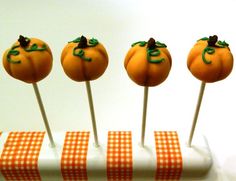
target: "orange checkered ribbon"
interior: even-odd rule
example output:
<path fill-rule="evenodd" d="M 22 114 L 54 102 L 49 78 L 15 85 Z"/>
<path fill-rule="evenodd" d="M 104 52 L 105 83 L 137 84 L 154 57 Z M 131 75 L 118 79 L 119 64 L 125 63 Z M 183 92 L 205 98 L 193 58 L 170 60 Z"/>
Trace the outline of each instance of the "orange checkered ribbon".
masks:
<path fill-rule="evenodd" d="M 67 132 L 66 135 L 64 143 L 62 155 L 61 160 L 61 172 L 64 180 L 69 181 L 75 180 L 84 181 L 88 180 L 87 173 L 87 168 L 86 164 L 87 160 L 87 155 L 89 139 L 89 132 Z"/>
<path fill-rule="evenodd" d="M 107 177 L 108 181 L 128 181 L 132 180 L 132 139 L 131 132 L 129 131 L 119 131 L 115 132 L 111 131 L 108 134 L 107 156 Z"/>
<path fill-rule="evenodd" d="M 157 165 L 156 174 L 155 179 L 159 181 L 177 181 L 180 179 L 182 171 L 182 158 L 180 146 L 178 137 L 177 132 L 173 131 L 162 131 L 158 132 L 154 132 L 155 138 L 156 147 Z"/>
<path fill-rule="evenodd" d="M 0 170 L 5 179 L 11 181 L 40 181 L 41 179 L 40 174 L 38 168 L 38 159 L 43 140 L 44 138 L 45 132 L 10 132 L 4 146 L 0 159 Z"/>

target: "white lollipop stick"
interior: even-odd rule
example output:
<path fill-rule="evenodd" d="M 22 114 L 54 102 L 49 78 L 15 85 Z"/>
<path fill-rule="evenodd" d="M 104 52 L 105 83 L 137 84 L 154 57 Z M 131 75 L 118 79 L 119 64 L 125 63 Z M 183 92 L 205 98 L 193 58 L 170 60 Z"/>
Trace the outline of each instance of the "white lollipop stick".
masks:
<path fill-rule="evenodd" d="M 141 145 L 143 148 L 144 144 L 145 136 L 146 120 L 147 107 L 148 97 L 148 88 L 146 85 L 144 88 L 144 92 L 143 107 L 143 112 L 142 123 L 141 138 Z"/>
<path fill-rule="evenodd" d="M 197 122 L 198 116 L 200 109 L 201 104 L 204 92 L 206 83 L 204 82 L 202 82 L 201 85 L 199 94 L 198 99 L 198 100 L 195 112 L 193 121 L 191 130 L 188 142 L 188 146 L 191 147 L 191 145 L 195 129 Z"/>
<path fill-rule="evenodd" d="M 91 116 L 92 122 L 92 124 L 94 135 L 95 146 L 98 147 L 99 147 L 98 137 L 97 132 L 96 122 L 94 109 L 93 102 L 92 94 L 91 90 L 90 83 L 89 81 L 84 82 L 86 83 L 86 87 L 87 91 L 89 104 Z"/>
<path fill-rule="evenodd" d="M 47 133 L 50 141 L 51 147 L 55 147 L 55 143 L 53 139 L 53 138 L 49 124 L 46 114 L 42 101 L 39 90 L 37 84 L 38 83 L 33 83 L 33 86 L 36 97 L 40 108 L 41 114 L 43 118 L 44 124 L 46 128 Z"/>

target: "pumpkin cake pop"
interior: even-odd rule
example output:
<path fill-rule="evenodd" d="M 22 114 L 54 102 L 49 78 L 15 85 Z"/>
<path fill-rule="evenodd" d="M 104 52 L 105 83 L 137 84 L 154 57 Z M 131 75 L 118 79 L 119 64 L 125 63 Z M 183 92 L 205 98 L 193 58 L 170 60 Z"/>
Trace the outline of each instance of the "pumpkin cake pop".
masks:
<path fill-rule="evenodd" d="M 143 111 L 142 121 L 141 134 L 141 146 L 144 146 L 145 133 L 146 121 L 147 106 L 148 98 L 148 88 L 151 86 L 156 86 L 162 83 L 167 78 L 171 68 L 172 62 L 171 56 L 164 43 L 160 43 L 159 41 L 155 41 L 152 37 L 147 41 L 149 42 L 144 41 L 140 41 L 133 44 L 132 45 L 125 58 L 124 65 L 129 77 L 137 84 L 144 87 Z"/>
<path fill-rule="evenodd" d="M 23 81 L 27 83 L 35 83 L 45 78 L 50 72 L 52 68 L 52 54 L 50 49 L 48 45 L 43 41 L 39 39 L 35 38 L 28 38 L 21 35 L 20 36 L 18 40 L 18 41 L 14 43 L 11 47 L 11 48 L 6 50 L 3 56 L 3 65 L 8 74 L 17 79 Z"/>
<path fill-rule="evenodd" d="M 92 93 L 90 85 L 90 81 L 99 78 L 105 71 L 108 65 L 108 56 L 106 50 L 102 44 L 95 38 L 89 39 L 83 36 L 82 36 L 72 41 L 68 42 L 68 43 L 64 48 L 61 55 L 61 63 L 63 67 L 64 71 L 68 77 L 75 81 L 80 82 L 84 81 L 86 85 L 87 92 L 90 110 L 93 129 L 95 145 L 97 148 L 99 145 L 95 115 L 93 103 Z"/>
<path fill-rule="evenodd" d="M 61 55 L 61 63 L 63 67 L 64 71 L 68 77 L 75 81 L 81 82 L 82 81 L 89 81 L 94 80 L 100 77 L 105 71 L 108 65 L 108 56 L 106 51 L 103 45 L 96 39 L 95 38 L 89 39 L 83 36 L 80 37 L 70 42 L 64 47 L 64 48 Z"/>
<path fill-rule="evenodd" d="M 200 89 L 196 108 L 190 133 L 188 142 L 188 146 L 191 147 L 194 133 L 203 97 L 206 83 L 211 83 L 225 79 L 231 72 L 233 67 L 233 56 L 229 48 L 229 44 L 224 41 L 218 41 L 218 37 L 216 35 L 208 37 L 210 38 L 205 37 L 197 41 L 197 42 L 191 50 L 188 56 L 187 61 L 187 66 L 190 71 L 195 77 L 201 81 L 201 85 Z"/>
<path fill-rule="evenodd" d="M 150 38 L 148 42 L 144 41 L 141 41 L 134 43 L 128 52 L 125 58 L 124 65 L 126 70 L 128 74 L 131 79 L 132 80 L 139 85 L 144 86 L 156 86 L 162 83 L 167 77 L 171 68 L 172 61 L 171 56 L 164 43 L 160 43 L 159 41 L 156 41 L 152 38 Z"/>
<path fill-rule="evenodd" d="M 229 48 L 229 44 L 224 41 L 218 41 L 218 38 L 215 34 L 214 36 L 210 36 L 209 38 L 206 37 L 199 40 L 196 43 L 189 53 L 187 61 L 187 66 L 191 73 L 198 79 L 204 82 L 209 83 L 210 83 L 222 80 L 226 78 L 231 72 L 233 67 L 233 56 Z"/>
<path fill-rule="evenodd" d="M 6 50 L 3 56 L 3 65 L 8 74 L 17 79 L 27 83 L 32 83 L 41 113 L 48 136 L 52 147 L 55 147 L 55 143 L 52 134 L 46 114 L 41 97 L 37 84 L 37 82 L 45 78 L 50 72 L 52 68 L 52 54 L 50 49 L 48 45 L 43 41 L 39 39 L 35 38 L 30 38 L 20 35 L 18 41 L 13 44 L 11 48 Z"/>

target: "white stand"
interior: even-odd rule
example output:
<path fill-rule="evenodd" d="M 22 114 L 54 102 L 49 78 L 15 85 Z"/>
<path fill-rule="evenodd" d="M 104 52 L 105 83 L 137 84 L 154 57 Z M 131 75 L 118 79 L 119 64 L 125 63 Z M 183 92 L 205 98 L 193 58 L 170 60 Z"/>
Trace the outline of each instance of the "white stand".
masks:
<path fill-rule="evenodd" d="M 192 180 L 203 177 L 207 174 L 212 164 L 212 159 L 210 151 L 205 138 L 201 136 L 196 135 L 194 143 L 192 147 L 188 147 L 186 143 L 184 138 L 179 133 L 179 137 L 182 155 L 183 163 L 183 167 L 181 180 Z M 133 180 L 136 181 L 151 180 L 155 180 L 156 163 L 156 157 L 155 142 L 153 134 L 154 133 L 146 134 L 147 140 L 144 147 L 143 147 L 138 144 L 140 137 L 137 137 L 136 134 L 132 134 L 133 166 Z M 59 181 L 63 181 L 60 171 L 60 162 L 63 146 L 64 141 L 66 133 L 62 132 L 60 133 L 54 133 L 54 135 L 56 146 L 55 148 L 50 147 L 50 142 L 46 133 L 44 139 L 41 149 L 38 161 L 38 166 L 39 170 L 42 180 Z M 101 139 L 100 146 L 95 148 L 93 144 L 94 142 L 93 137 L 90 135 L 87 157 L 87 172 L 89 180 L 98 181 L 102 181 L 106 180 L 106 171 L 107 139 L 107 133 L 105 133 Z M 0 137 L 0 155 L 2 151 L 8 134 L 8 133 L 3 133 Z M 0 172 L 0 180 L 4 180 L 3 177 Z"/>

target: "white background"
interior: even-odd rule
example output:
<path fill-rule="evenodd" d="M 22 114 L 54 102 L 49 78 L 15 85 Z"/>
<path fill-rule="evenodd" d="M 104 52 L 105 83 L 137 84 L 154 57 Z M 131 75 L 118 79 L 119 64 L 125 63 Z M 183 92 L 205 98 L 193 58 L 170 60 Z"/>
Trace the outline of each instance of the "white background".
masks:
<path fill-rule="evenodd" d="M 103 136 L 109 130 L 130 130 L 140 135 L 143 94 L 143 88 L 132 82 L 127 75 L 123 65 L 124 58 L 132 43 L 141 40 L 147 40 L 152 37 L 166 44 L 172 56 L 173 64 L 170 74 L 166 81 L 159 86 L 150 88 L 146 131 L 151 135 L 153 130 L 177 130 L 186 134 L 186 140 L 189 133 L 201 82 L 194 78 L 188 70 L 186 64 L 187 54 L 197 39 L 207 36 L 217 34 L 220 40 L 225 40 L 230 46 L 232 53 L 236 54 L 236 30 L 235 25 L 236 9 L 236 0 L 212 0 L 208 1 L 204 0 L 192 1 L 188 0 L 144 1 L 132 0 L 106 1 L 58 0 L 38 1 L 26 0 L 22 1 L 16 0 L 0 0 L 0 55 L 17 40 L 20 34 L 29 37 L 36 37 L 46 41 L 52 50 L 54 59 L 53 69 L 49 76 L 38 84 L 50 124 L 53 131 L 83 130 L 91 130 L 91 124 L 85 84 L 71 81 L 64 73 L 60 63 L 60 54 L 67 42 L 82 35 L 96 38 L 106 46 L 109 57 L 109 65 L 104 75 L 97 80 L 91 82 L 99 136 Z M 206 135 L 215 160 L 215 168 L 217 173 L 213 180 L 231 181 L 236 180 L 236 127 L 234 123 L 236 119 L 236 85 L 236 74 L 234 69 L 229 77 L 222 81 L 206 85 L 206 87 L 196 132 Z M 21 82 L 9 76 L 1 65 L 0 70 L 0 130 L 4 131 L 21 130 L 44 130 L 44 126 L 33 90 L 32 85 Z"/>

